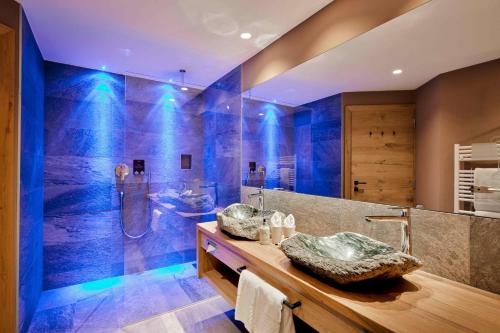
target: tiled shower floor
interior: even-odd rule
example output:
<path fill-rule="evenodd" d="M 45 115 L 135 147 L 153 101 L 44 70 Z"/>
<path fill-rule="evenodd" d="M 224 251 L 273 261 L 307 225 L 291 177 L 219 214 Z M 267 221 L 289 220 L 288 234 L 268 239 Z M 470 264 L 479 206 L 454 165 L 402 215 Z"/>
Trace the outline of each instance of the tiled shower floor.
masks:
<path fill-rule="evenodd" d="M 194 263 L 186 263 L 147 271 L 143 273 L 110 278 L 44 291 L 41 297 L 30 327 L 30 332 L 123 332 L 121 328 L 144 319 L 176 309 L 197 302 L 217 296 L 217 292 L 209 286 L 207 282 L 196 277 L 196 269 Z"/>

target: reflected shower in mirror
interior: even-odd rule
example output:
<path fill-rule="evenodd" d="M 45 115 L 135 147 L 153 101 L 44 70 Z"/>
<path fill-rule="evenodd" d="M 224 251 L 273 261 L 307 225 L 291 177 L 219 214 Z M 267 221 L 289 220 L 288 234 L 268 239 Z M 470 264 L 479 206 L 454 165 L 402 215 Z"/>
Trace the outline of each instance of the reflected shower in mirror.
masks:
<path fill-rule="evenodd" d="M 500 22 L 492 11 L 500 12 L 500 3 L 475 2 L 450 10 L 444 1 L 438 1 L 422 6 L 253 87 L 244 94 L 243 117 L 242 181 L 244 185 L 292 191 L 308 194 L 484 216 L 500 217 L 500 194 L 494 190 L 500 188 L 500 143 L 500 101 L 500 43 L 493 32 L 500 31 Z M 491 153 L 475 159 L 480 146 L 486 151 L 484 144 L 489 144 Z M 482 17 L 482 25 L 475 24 L 474 17 Z"/>

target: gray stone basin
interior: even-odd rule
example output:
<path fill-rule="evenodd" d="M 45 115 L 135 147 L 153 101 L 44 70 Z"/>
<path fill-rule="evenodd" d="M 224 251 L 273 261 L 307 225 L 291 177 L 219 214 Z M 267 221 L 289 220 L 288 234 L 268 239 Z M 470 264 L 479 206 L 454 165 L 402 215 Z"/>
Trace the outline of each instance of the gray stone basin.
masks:
<path fill-rule="evenodd" d="M 281 246 L 283 252 L 295 263 L 306 268 L 321 277 L 335 282 L 339 284 L 347 284 L 372 279 L 393 279 L 422 267 L 422 262 L 417 258 L 398 251 L 386 244 L 362 235 L 350 232 L 342 232 L 328 237 L 319 237 L 301 233 L 282 241 Z"/>
<path fill-rule="evenodd" d="M 234 236 L 241 237 L 253 240 L 258 240 L 258 228 L 262 225 L 264 218 L 269 222 L 271 217 L 276 211 L 274 210 L 265 210 L 261 211 L 250 205 L 237 203 L 229 206 L 219 213 L 217 213 L 217 222 L 219 229 L 223 230 L 228 233 Z"/>

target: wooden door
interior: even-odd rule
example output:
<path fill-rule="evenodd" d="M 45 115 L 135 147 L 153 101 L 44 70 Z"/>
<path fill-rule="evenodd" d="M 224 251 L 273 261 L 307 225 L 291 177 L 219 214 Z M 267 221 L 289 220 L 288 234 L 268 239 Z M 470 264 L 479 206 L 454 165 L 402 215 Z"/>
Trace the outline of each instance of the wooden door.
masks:
<path fill-rule="evenodd" d="M 364 105 L 362 106 L 347 106 L 345 112 L 345 123 L 344 196 L 353 200 L 398 205 L 413 206 L 415 195 L 415 110 L 414 105 Z"/>

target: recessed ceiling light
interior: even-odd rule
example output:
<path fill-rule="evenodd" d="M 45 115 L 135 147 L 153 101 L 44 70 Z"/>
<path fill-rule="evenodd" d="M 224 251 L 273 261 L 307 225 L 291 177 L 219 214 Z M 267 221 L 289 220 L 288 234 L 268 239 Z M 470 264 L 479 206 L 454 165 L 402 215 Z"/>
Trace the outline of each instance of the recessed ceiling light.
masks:
<path fill-rule="evenodd" d="M 264 113 L 260 113 L 257 115 L 261 116 L 264 116 Z"/>
<path fill-rule="evenodd" d="M 106 70 L 107 68 L 107 66 L 106 65 L 102 65 L 101 68 L 101 70 Z"/>
<path fill-rule="evenodd" d="M 396 69 L 391 72 L 395 75 L 397 75 L 402 74 L 403 70 L 401 69 Z"/>
<path fill-rule="evenodd" d="M 170 98 L 169 101 L 171 102 L 175 102 L 175 99 L 174 98 Z"/>
<path fill-rule="evenodd" d="M 182 92 L 183 91 L 187 91 L 188 89 L 188 87 L 181 87 Z"/>
<path fill-rule="evenodd" d="M 244 32 L 240 34 L 240 37 L 245 40 L 247 40 L 251 38 L 252 36 L 252 34 L 248 32 Z"/>

